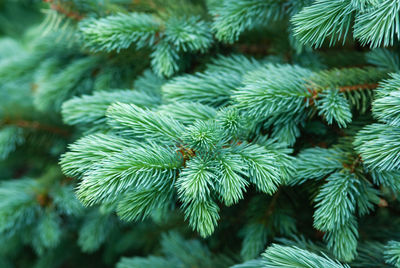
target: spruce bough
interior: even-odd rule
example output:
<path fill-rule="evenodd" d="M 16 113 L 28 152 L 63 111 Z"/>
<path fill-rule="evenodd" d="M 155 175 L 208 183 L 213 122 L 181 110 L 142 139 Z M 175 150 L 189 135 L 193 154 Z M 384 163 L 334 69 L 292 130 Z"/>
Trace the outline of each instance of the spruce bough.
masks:
<path fill-rule="evenodd" d="M 88 254 L 103 256 L 95 259 L 98 266 L 114 265 L 121 268 L 150 267 L 400 267 L 399 205 L 400 175 L 400 61 L 398 52 L 400 0 L 220 0 L 177 0 L 106 1 L 100 5 L 94 0 L 55 0 L 34 4 L 35 8 L 27 11 L 25 0 L 19 0 L 12 4 L 18 15 L 14 19 L 0 0 L 0 19 L 13 21 L 0 26 L 0 237 L 0 265 L 35 263 L 37 268 L 89 264 Z M 23 35 L 11 34 L 17 29 L 26 29 Z M 26 247 L 33 249 L 32 254 L 23 254 Z"/>

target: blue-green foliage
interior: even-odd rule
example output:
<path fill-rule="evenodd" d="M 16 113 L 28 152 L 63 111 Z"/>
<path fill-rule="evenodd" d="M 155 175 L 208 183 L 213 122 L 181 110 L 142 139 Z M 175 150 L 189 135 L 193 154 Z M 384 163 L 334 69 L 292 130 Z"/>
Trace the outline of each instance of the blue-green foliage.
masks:
<path fill-rule="evenodd" d="M 356 253 L 357 242 L 358 234 L 356 222 L 353 215 L 356 208 L 356 197 L 358 193 L 356 187 L 357 181 L 353 174 L 334 173 L 327 179 L 328 181 L 321 189 L 315 200 L 317 208 L 314 215 L 314 226 L 319 229 L 327 232 L 325 238 L 328 243 L 328 248 L 331 248 L 335 255 L 339 258 L 345 261 L 349 261 L 353 259 Z"/>
<path fill-rule="evenodd" d="M 369 168 L 378 170 L 379 171 L 392 171 L 399 170 L 400 164 L 399 154 L 400 152 L 399 142 L 400 132 L 400 128 L 376 123 L 366 127 L 360 131 L 355 144 L 362 157 L 364 162 Z"/>
<path fill-rule="evenodd" d="M 22 179 L 15 181 L 2 182 L 0 186 L 1 203 L 0 208 L 1 219 L 0 224 L 0 231 L 4 239 L 20 239 L 24 240 L 24 236 L 31 232 L 33 239 L 27 243 L 30 243 L 38 254 L 42 255 L 55 248 L 60 244 L 62 237 L 62 219 L 65 215 L 76 216 L 82 212 L 82 206 L 74 196 L 72 191 L 66 192 L 67 188 L 63 188 L 59 183 L 52 186 L 48 184 L 48 179 L 52 180 L 55 175 L 54 170 L 50 170 L 43 178 L 37 180 L 28 178 Z M 52 207 L 46 208 L 45 205 L 53 200 Z M 65 191 L 61 195 L 60 191 Z"/>
<path fill-rule="evenodd" d="M 243 120 L 235 110 L 222 109 L 221 113 L 206 111 L 206 106 L 197 103 L 179 102 L 161 106 L 154 110 L 143 109 L 131 104 L 116 103 L 109 107 L 106 115 L 111 128 L 127 138 L 121 138 L 121 143 L 129 142 L 128 138 L 144 139 L 149 142 L 131 146 L 110 148 L 105 151 L 85 156 L 88 149 L 82 148 L 103 148 L 102 142 L 93 141 L 101 134 L 89 136 L 76 143 L 61 161 L 64 171 L 72 175 L 84 176 L 78 191 L 79 198 L 88 204 L 106 201 L 118 202 L 117 212 L 122 218 L 130 220 L 142 218 L 149 215 L 153 209 L 167 206 L 175 178 L 179 197 L 182 201 L 189 223 L 204 236 L 212 233 L 218 219 L 218 208 L 212 199 L 216 193 L 227 206 L 239 202 L 250 182 L 256 185 L 258 189 L 267 193 L 274 193 L 278 186 L 290 180 L 293 170 L 287 150 L 268 145 L 250 144 L 239 140 L 247 134 L 238 125 L 237 120 Z M 115 198 L 125 192 L 127 196 L 119 201 Z M 190 113 L 180 113 L 179 109 L 185 110 L 190 109 Z M 171 111 L 168 107 L 174 107 L 178 111 Z M 229 134 L 236 138 L 232 142 Z M 77 163 L 71 166 L 72 161 Z M 94 169 L 91 165 L 98 166 Z"/>
<path fill-rule="evenodd" d="M 251 72 L 247 75 L 244 82 L 245 86 L 235 92 L 234 98 L 239 108 L 247 109 L 250 116 L 259 117 L 266 117 L 271 115 L 290 111 L 294 113 L 303 111 L 307 105 L 303 105 L 311 95 L 306 86 L 305 81 L 311 76 L 312 72 L 306 69 L 297 66 L 281 65 L 283 66 L 268 65 Z"/>
<path fill-rule="evenodd" d="M 204 121 L 198 120 L 186 127 L 178 121 L 165 112 L 145 110 L 131 104 L 116 103 L 108 109 L 107 115 L 111 127 L 119 133 L 134 138 L 148 140 L 132 146 L 122 148 L 125 138 L 120 138 L 122 143 L 118 147 L 107 149 L 109 153 L 100 151 L 89 157 L 85 157 L 88 148 L 104 148 L 112 143 L 97 142 L 93 140 L 102 137 L 97 134 L 87 137 L 73 145 L 73 151 L 67 153 L 61 161 L 64 171 L 70 174 L 83 175 L 78 192 L 79 197 L 86 205 L 107 201 L 118 202 L 117 212 L 122 218 L 130 220 L 143 218 L 148 215 L 153 209 L 166 206 L 173 190 L 175 179 L 178 192 L 190 224 L 204 236 L 210 235 L 214 230 L 218 217 L 218 207 L 211 199 L 216 193 L 227 206 L 237 203 L 241 199 L 247 186 L 252 182 L 259 189 L 267 193 L 273 193 L 279 185 L 288 181 L 293 173 L 293 168 L 290 164 L 290 158 L 285 150 L 240 141 L 241 144 L 231 144 L 228 134 L 233 131 L 237 131 L 236 136 L 239 136 L 239 129 L 224 129 L 215 118 Z M 201 115 L 203 106 L 193 105 L 193 114 L 198 106 Z M 120 195 L 126 192 L 126 196 L 120 200 Z"/>
<path fill-rule="evenodd" d="M 266 244 L 268 240 L 268 235 L 270 230 L 263 224 L 259 223 L 255 223 L 246 225 L 242 230 L 245 235 L 242 244 L 241 255 L 245 260 L 252 259 L 258 256 L 262 250 L 264 250 Z"/>
<path fill-rule="evenodd" d="M 399 18 L 398 12 L 400 7 L 400 3 L 396 0 L 374 1 L 331 0 L 316 0 L 313 4 L 302 9 L 297 15 L 293 16 L 292 21 L 295 27 L 295 33 L 301 42 L 310 44 L 316 47 L 320 47 L 329 39 L 329 45 L 334 45 L 339 39 L 344 43 L 350 34 L 352 24 L 354 24 L 354 38 L 358 39 L 363 45 L 368 45 L 373 48 L 381 46 L 392 46 L 397 37 L 399 39 Z"/>
<path fill-rule="evenodd" d="M 260 196 L 254 197 L 250 202 L 249 210 L 246 212 L 248 220 L 246 225 L 241 229 L 240 233 L 243 237 L 241 251 L 241 255 L 244 260 L 254 259 L 263 251 L 269 240 L 277 235 L 291 235 L 296 232 L 296 220 L 288 209 L 279 205 L 278 200 L 281 196 L 282 192 L 278 192 L 271 198 L 267 199 Z"/>
<path fill-rule="evenodd" d="M 253 184 L 261 192 L 273 194 L 283 185 L 301 184 L 311 179 L 322 180 L 328 178 L 316 195 L 315 228 L 325 232 L 325 240 L 329 249 L 341 260 L 350 261 L 356 256 L 358 233 L 356 214 L 364 215 L 371 211 L 379 201 L 378 194 L 365 179 L 365 174 L 375 174 L 372 170 L 359 168 L 359 160 L 353 150 L 339 146 L 328 149 L 318 148 L 305 149 L 294 159 L 289 155 L 292 151 L 285 146 L 293 145 L 299 135 L 299 130 L 316 109 L 328 124 L 337 123 L 339 127 L 345 128 L 352 122 L 352 109 L 359 107 L 366 99 L 354 92 L 370 91 L 385 74 L 380 68 L 353 68 L 346 71 L 337 69 L 320 71 L 314 71 L 298 66 L 273 64 L 265 61 L 257 61 L 240 56 L 219 58 L 207 66 L 205 72 L 179 76 L 162 85 L 161 102 L 141 106 L 138 101 L 154 95 L 139 85 L 138 91 L 131 91 L 139 99 L 130 101 L 126 98 L 121 102 L 116 99 L 114 104 L 101 94 L 95 94 L 87 100 L 103 101 L 108 111 L 98 115 L 108 123 L 110 133 L 87 136 L 71 146 L 71 152 L 66 153 L 61 161 L 64 172 L 83 179 L 76 193 L 81 201 L 88 205 L 110 202 L 115 203 L 117 215 L 126 220 L 142 220 L 152 215 L 153 211 L 167 211 L 173 208 L 174 195 L 182 202 L 181 207 L 190 226 L 204 236 L 209 236 L 214 232 L 220 218 L 219 201 L 230 207 L 243 199 L 248 188 Z M 242 254 L 247 259 L 255 257 L 262 249 L 270 234 L 279 233 L 278 228 L 251 222 L 244 230 Z M 273 126 L 272 139 L 261 138 L 259 131 L 260 126 L 266 130 Z M 274 216 L 278 227 L 287 216 Z M 281 144 L 279 134 L 291 136 Z M 249 142 L 245 140 L 255 133 L 259 138 Z M 293 120 L 292 127 L 285 130 L 287 120 Z M 74 124 L 78 125 L 84 121 L 77 115 Z M 282 234 L 290 233 L 296 227 L 288 227 Z M 97 118 L 88 117 L 88 123 L 94 124 Z"/>
<path fill-rule="evenodd" d="M 283 12 L 282 1 L 258 0 L 244 0 L 234 1 L 224 0 L 214 6 L 211 11 L 215 18 L 213 27 L 216 33 L 216 37 L 220 40 L 231 43 L 237 40 L 239 36 L 244 30 L 248 30 L 261 25 L 265 25 L 269 22 L 278 19 L 283 16 Z"/>
<path fill-rule="evenodd" d="M 24 142 L 24 138 L 22 129 L 16 127 L 10 126 L 8 127 L 2 128 L 0 131 L 0 159 L 5 159 L 9 154 L 15 150 L 17 146 Z"/>
<path fill-rule="evenodd" d="M 79 234 L 78 243 L 84 252 L 92 252 L 97 250 L 105 241 L 110 232 L 112 232 L 116 222 L 112 215 L 106 214 L 96 211 L 92 211 L 90 214 L 86 215 L 81 227 Z"/>
<path fill-rule="evenodd" d="M 373 112 L 376 118 L 380 121 L 388 124 L 394 126 L 400 126 L 400 113 L 397 108 L 398 103 L 400 99 L 398 88 L 398 84 L 400 83 L 400 78 L 399 74 L 392 74 L 390 79 L 381 84 L 380 90 L 378 91 L 379 97 L 374 101 L 373 106 Z"/>
<path fill-rule="evenodd" d="M 177 72 L 180 68 L 180 64 L 178 52 L 174 47 L 170 47 L 166 41 L 160 41 L 156 46 L 151 56 L 151 63 L 154 71 L 160 76 L 164 74 L 166 76 L 170 76 Z"/>
<path fill-rule="evenodd" d="M 356 180 L 352 174 L 334 173 L 328 178 L 328 181 L 321 189 L 315 200 L 317 208 L 314 215 L 314 223 L 315 227 L 324 231 L 332 230 L 337 226 L 345 225 L 350 219 L 356 208 L 356 200 L 355 195 L 357 195 Z"/>
<path fill-rule="evenodd" d="M 344 265 L 340 263 L 325 256 L 320 256 L 314 253 L 299 248 L 294 246 L 290 247 L 273 244 L 262 254 L 261 267 L 272 267 L 276 268 L 281 267 L 290 267 L 307 268 L 305 267 L 315 268 L 319 267 L 346 268 L 350 266 Z"/>
<path fill-rule="evenodd" d="M 399 61 L 399 55 L 393 51 L 386 49 L 381 48 L 377 48 L 368 53 L 366 56 L 367 61 L 371 64 L 379 67 L 385 70 L 396 72 L 399 71 L 400 64 Z"/>
<path fill-rule="evenodd" d="M 341 149 L 337 148 L 326 149 L 324 148 L 315 147 L 302 150 L 297 156 L 297 178 L 296 183 L 300 183 L 306 179 L 321 179 L 335 171 L 343 168 L 342 162 L 347 158 Z"/>
<path fill-rule="evenodd" d="M 381 183 L 388 186 L 396 191 L 397 187 L 397 173 L 400 168 L 399 149 L 398 138 L 400 129 L 399 121 L 400 115 L 396 106 L 396 102 L 398 102 L 400 98 L 398 94 L 398 86 L 399 78 L 397 74 L 392 74 L 391 78 L 382 83 L 377 93 L 377 97 L 373 104 L 373 115 L 382 123 L 376 123 L 365 127 L 359 132 L 354 143 L 365 164 L 369 169 L 378 171 L 374 176 Z"/>
<path fill-rule="evenodd" d="M 206 22 L 201 20 L 200 17 L 193 16 L 186 18 L 185 17 L 179 18 L 173 17 L 166 21 L 165 29 L 165 41 L 178 49 L 178 51 L 188 52 L 191 51 L 197 51 L 204 52 L 211 46 L 212 42 L 212 35 L 209 29 L 211 25 Z"/>
<path fill-rule="evenodd" d="M 161 76 L 171 76 L 182 69 L 182 54 L 187 53 L 206 52 L 212 44 L 213 40 L 209 23 L 194 15 L 188 16 L 169 16 L 135 12 L 126 14 L 120 13 L 97 19 L 90 18 L 81 22 L 80 27 L 84 44 L 92 51 L 119 52 L 134 46 L 138 49 L 150 48 L 154 51 L 151 54 L 151 62 L 154 72 Z"/>
<path fill-rule="evenodd" d="M 245 261 L 232 267 L 380 267 L 399 266 L 398 199 L 400 188 L 400 69 L 398 52 L 400 1 L 396 0 L 116 0 L 52 0 L 39 4 L 46 14 L 41 26 L 30 28 L 23 34 L 16 30 L 29 19 L 30 1 L 20 0 L 9 3 L 0 2 L 0 266 L 45 267 L 111 266 L 125 254 L 136 256 L 122 258 L 116 267 L 226 267 Z M 63 175 L 56 167 L 58 159 Z"/>
<path fill-rule="evenodd" d="M 378 4 L 370 4 L 371 7 L 357 17 L 355 21 L 354 30 L 354 36 L 360 40 L 363 44 L 367 44 L 372 47 L 385 46 L 393 46 L 395 39 L 400 37 L 399 32 L 399 19 L 400 1 L 395 1 L 385 0 Z"/>
<path fill-rule="evenodd" d="M 400 245 L 398 241 L 389 241 L 385 247 L 385 259 L 388 264 L 391 264 L 395 266 L 395 267 L 399 267 L 400 265 Z"/>
<path fill-rule="evenodd" d="M 31 179 L 27 179 L 14 182 L 3 182 L 1 186 L 0 193 L 2 197 L 1 208 L 1 224 L 0 231 L 5 235 L 11 236 L 16 234 L 16 232 L 28 225 L 33 223 L 40 207 L 34 198 L 34 187 L 37 186 L 35 181 Z"/>
<path fill-rule="evenodd" d="M 36 237 L 37 240 L 34 240 L 33 243 L 35 247 L 39 254 L 43 254 L 44 249 L 49 248 L 53 248 L 60 243 L 61 233 L 61 225 L 60 227 L 61 220 L 57 214 L 53 213 L 48 213 L 43 216 L 36 227 L 37 236 Z"/>
<path fill-rule="evenodd" d="M 297 164 L 298 168 L 297 173 L 298 178 L 292 183 L 304 183 L 307 179 L 318 180 L 326 178 L 326 182 L 319 190 L 314 200 L 316 204 L 316 209 L 314 215 L 314 226 L 318 229 L 325 232 L 324 238 L 327 242 L 327 245 L 338 258 L 345 261 L 352 261 L 356 255 L 358 233 L 356 217 L 356 211 L 361 216 L 367 214 L 374 209 L 374 205 L 379 203 L 379 192 L 375 190 L 365 177 L 369 173 L 373 178 L 375 174 L 366 169 L 361 169 L 357 166 L 360 160 L 352 151 L 341 145 L 328 149 L 315 147 L 306 149 L 300 152 L 297 157 Z M 377 179 L 374 182 L 380 184 Z"/>
<path fill-rule="evenodd" d="M 399 187 L 400 171 L 380 171 L 380 172 L 374 169 L 372 170 L 371 171 L 371 176 L 375 184 L 385 186 L 393 190 L 393 192 L 397 192 L 400 190 Z"/>
<path fill-rule="evenodd" d="M 105 113 L 108 106 L 115 102 L 129 103 L 133 103 L 139 106 L 150 107 L 157 105 L 160 101 L 157 97 L 138 90 L 115 90 L 111 91 L 98 91 L 91 95 L 84 95 L 80 97 L 75 97 L 63 103 L 62 110 L 63 120 L 68 124 L 73 125 L 78 124 L 84 126 L 89 124 L 98 125 L 104 124 L 105 120 Z"/>
<path fill-rule="evenodd" d="M 268 64 L 247 73 L 244 77 L 243 86 L 234 91 L 234 105 L 254 120 L 265 121 L 265 127 L 273 127 L 272 136 L 292 146 L 299 135 L 299 126 L 304 125 L 306 119 L 311 116 L 315 105 L 320 114 L 330 125 L 334 121 L 341 127 L 347 126 L 352 120 L 351 108 L 355 108 L 365 112 L 368 106 L 371 95 L 371 89 L 376 88 L 376 82 L 386 76 L 383 72 L 375 68 L 352 68 L 345 71 L 336 69 L 331 70 L 314 72 L 301 66 Z M 349 86 L 360 82 L 363 81 L 361 85 Z"/>
<path fill-rule="evenodd" d="M 162 87 L 164 97 L 167 102 L 172 101 L 190 101 L 199 102 L 203 104 L 214 106 L 224 106 L 228 104 L 233 90 L 241 86 L 243 77 L 246 72 L 258 67 L 262 64 L 254 59 L 248 58 L 242 55 L 234 55 L 230 57 L 220 56 L 213 60 L 213 62 L 207 65 L 205 72 L 192 75 L 185 75 L 177 77 L 171 80 Z"/>
<path fill-rule="evenodd" d="M 154 44 L 155 40 L 155 35 L 159 30 L 161 26 L 156 17 L 146 14 L 137 13 L 125 14 L 120 13 L 96 20 L 91 20 L 83 21 L 80 26 L 84 40 L 85 45 L 92 50 L 97 51 L 103 50 L 108 51 L 125 49 L 134 44 L 139 48 Z"/>
<path fill-rule="evenodd" d="M 59 110 L 63 102 L 73 96 L 78 94 L 89 93 L 93 87 L 93 79 L 91 78 L 92 72 L 98 63 L 98 59 L 95 57 L 86 57 L 88 58 L 76 59 L 73 63 L 69 64 L 67 68 L 62 70 L 54 75 L 42 77 L 37 81 L 38 85 L 38 89 L 34 99 L 36 106 L 41 110 Z"/>
<path fill-rule="evenodd" d="M 141 257 L 128 258 L 124 258 L 117 264 L 117 268 L 161 267 L 159 268 L 170 267 L 177 267 L 181 268 L 190 267 L 201 267 L 208 268 L 227 267 L 233 263 L 231 259 L 213 255 L 199 240 L 186 240 L 176 232 L 170 232 L 162 236 L 161 243 L 161 248 L 162 256 L 150 256 L 145 258 Z"/>
<path fill-rule="evenodd" d="M 317 107 L 319 110 L 319 115 L 324 116 L 328 123 L 331 125 L 334 119 L 340 127 L 345 127 L 350 121 L 351 123 L 352 116 L 349 103 L 345 98 L 342 93 L 338 93 L 340 92 L 333 90 L 325 93 L 327 94 L 321 94 L 321 100 L 317 103 Z"/>

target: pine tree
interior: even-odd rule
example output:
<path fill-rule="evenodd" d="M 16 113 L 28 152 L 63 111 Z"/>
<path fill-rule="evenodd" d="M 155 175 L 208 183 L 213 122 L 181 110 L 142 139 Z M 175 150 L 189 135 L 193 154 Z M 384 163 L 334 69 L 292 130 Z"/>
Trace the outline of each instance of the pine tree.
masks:
<path fill-rule="evenodd" d="M 0 267 L 7 267 L 188 267 L 400 267 L 399 203 L 397 198 L 400 190 L 400 60 L 399 56 L 400 20 L 400 0 L 103 0 L 20 0 L 9 3 L 0 0 L 0 242 Z"/>

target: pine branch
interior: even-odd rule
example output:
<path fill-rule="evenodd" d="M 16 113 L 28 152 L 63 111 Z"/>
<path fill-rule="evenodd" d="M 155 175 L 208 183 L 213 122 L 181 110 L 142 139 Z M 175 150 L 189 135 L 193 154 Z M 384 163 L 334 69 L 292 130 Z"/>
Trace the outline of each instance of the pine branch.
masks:
<path fill-rule="evenodd" d="M 211 62 L 203 73 L 196 73 L 193 75 L 185 75 L 174 78 L 164 85 L 162 89 L 165 99 L 169 101 L 182 102 L 198 102 L 215 107 L 226 106 L 228 103 L 233 90 L 241 86 L 244 74 L 248 71 L 260 67 L 262 63 L 251 58 L 248 58 L 242 55 L 224 56 L 220 55 Z"/>
<path fill-rule="evenodd" d="M 128 221 L 133 221 L 142 220 L 148 217 L 158 209 L 165 209 L 171 206 L 171 200 L 173 196 L 172 188 L 168 190 L 163 189 L 159 189 L 155 187 L 152 187 L 147 189 L 141 189 L 137 190 L 133 189 L 126 194 L 118 203 L 116 211 L 118 216 L 122 219 Z"/>
<path fill-rule="evenodd" d="M 262 255 L 262 264 L 267 267 L 275 268 L 282 267 L 311 268 L 327 267 L 338 268 L 349 268 L 349 266 L 340 264 L 339 262 L 331 259 L 325 256 L 321 256 L 299 248 L 294 246 L 290 247 L 273 244 Z"/>
<path fill-rule="evenodd" d="M 363 45 L 368 44 L 372 47 L 375 48 L 381 45 L 386 46 L 393 46 L 395 38 L 399 38 L 400 23 L 399 20 L 400 2 L 398 1 L 385 0 L 380 3 L 369 9 L 365 12 L 359 15 L 356 19 L 354 27 L 354 36 L 360 40 Z"/>
<path fill-rule="evenodd" d="M 399 267 L 400 265 L 400 243 L 397 241 L 389 241 L 385 247 L 385 252 L 384 254 L 386 263 L 394 265 L 394 266 Z"/>
<path fill-rule="evenodd" d="M 210 198 L 210 194 L 214 187 L 214 182 L 216 175 L 214 166 L 211 160 L 200 157 L 193 157 L 187 164 L 181 173 L 177 180 L 178 192 L 181 200 L 200 200 L 205 201 Z"/>
<path fill-rule="evenodd" d="M 400 163 L 400 146 L 399 142 L 400 132 L 400 128 L 382 124 L 372 124 L 359 131 L 354 142 L 355 148 L 360 154 L 365 165 L 370 168 L 379 171 L 394 171 L 399 169 Z"/>
<path fill-rule="evenodd" d="M 321 179 L 335 171 L 337 171 L 343 168 L 343 163 L 346 159 L 344 152 L 339 149 L 328 149 L 316 147 L 314 148 L 310 148 L 303 150 L 297 155 L 296 160 L 296 180 L 293 181 L 293 183 L 303 183 L 307 179 Z"/>
<path fill-rule="evenodd" d="M 357 188 L 356 190 L 357 181 L 353 174 L 339 173 L 333 173 L 327 180 L 327 182 L 321 189 L 315 200 L 317 209 L 314 215 L 314 226 L 323 231 L 333 230 L 337 226 L 344 226 L 352 216 L 356 208 L 356 204 Z"/>
<path fill-rule="evenodd" d="M 318 115 L 323 115 L 326 120 L 328 124 L 332 124 L 333 120 L 335 120 L 341 128 L 346 127 L 348 123 L 352 122 L 352 115 L 349 102 L 345 98 L 343 94 L 337 92 L 339 91 L 330 90 L 326 92 L 319 94 L 320 98 L 317 102 L 317 108 L 319 111 Z"/>
<path fill-rule="evenodd" d="M 214 231 L 218 221 L 220 217 L 219 214 L 219 208 L 215 202 L 211 200 L 201 201 L 196 200 L 189 203 L 185 203 L 184 205 L 185 219 L 189 219 L 189 225 L 195 230 L 203 237 L 210 236 Z"/>
<path fill-rule="evenodd" d="M 91 19 L 81 22 L 80 26 L 85 42 L 85 46 L 94 51 L 105 51 L 109 52 L 113 50 L 119 51 L 130 47 L 132 43 L 135 43 L 138 48 L 142 48 L 146 46 L 150 46 L 154 44 L 158 38 L 161 26 L 158 20 L 152 15 L 141 13 L 136 13 L 124 14 L 121 13 L 96 20 Z"/>
<path fill-rule="evenodd" d="M 118 130 L 127 135 L 146 138 L 163 138 L 167 137 L 170 139 L 177 141 L 181 140 L 182 135 L 184 128 L 182 124 L 167 115 L 163 115 L 157 112 L 147 109 L 143 109 L 133 104 L 115 103 L 108 108 L 106 114 L 109 123 L 114 129 Z"/>
<path fill-rule="evenodd" d="M 107 201 L 115 201 L 129 189 L 135 188 L 164 187 L 170 186 L 177 176 L 177 171 L 182 165 L 182 158 L 174 151 L 167 147 L 150 143 L 138 145 L 133 148 L 128 148 L 113 154 L 98 163 L 98 165 L 84 174 L 83 179 L 79 186 L 77 193 L 78 196 L 83 203 L 89 205 Z"/>
<path fill-rule="evenodd" d="M 345 225 L 339 225 L 329 231 L 325 234 L 324 238 L 327 242 L 327 246 L 333 253 L 337 258 L 343 261 L 348 262 L 352 261 L 355 257 L 357 253 L 356 253 L 358 241 L 358 235 L 357 224 L 356 220 L 352 216 Z"/>
<path fill-rule="evenodd" d="M 318 48 L 322 46 L 326 39 L 330 38 L 329 45 L 334 45 L 336 41 L 342 39 L 344 44 L 349 31 L 352 19 L 354 15 L 352 6 L 349 0 L 340 1 L 321 0 L 317 0 L 310 6 L 304 8 L 292 18 L 292 22 L 294 25 L 294 30 L 295 34 L 302 43 L 308 43 Z"/>
<path fill-rule="evenodd" d="M 216 32 L 216 37 L 220 40 L 230 43 L 232 43 L 238 39 L 240 34 L 245 30 L 249 30 L 260 25 L 266 25 L 268 22 L 280 19 L 283 15 L 283 10 L 281 1 L 245 0 L 240 0 L 234 2 L 225 0 L 216 5 L 215 9 L 212 9 L 211 12 L 214 16 L 214 25 L 213 27 Z"/>
<path fill-rule="evenodd" d="M 149 107 L 156 106 L 161 101 L 157 97 L 150 95 L 145 92 L 130 90 L 115 90 L 113 91 L 98 91 L 91 95 L 84 95 L 80 97 L 75 97 L 63 103 L 61 113 L 62 113 L 64 122 L 70 125 L 82 125 L 86 126 L 89 124 L 99 125 L 105 123 L 106 119 L 105 115 L 107 109 L 111 104 L 116 102 L 125 103 L 131 103 L 143 107 Z"/>
<path fill-rule="evenodd" d="M 78 243 L 81 248 L 83 252 L 89 253 L 94 252 L 103 244 L 110 233 L 112 232 L 115 225 L 115 222 L 111 216 L 107 214 L 102 214 L 97 211 L 93 211 L 85 217 L 84 221 L 80 230 L 79 231 Z"/>

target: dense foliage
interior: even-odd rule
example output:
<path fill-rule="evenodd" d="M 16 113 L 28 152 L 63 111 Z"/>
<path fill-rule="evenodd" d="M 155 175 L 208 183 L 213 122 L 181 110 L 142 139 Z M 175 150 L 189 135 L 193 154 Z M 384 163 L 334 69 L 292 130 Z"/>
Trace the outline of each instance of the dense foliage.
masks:
<path fill-rule="evenodd" d="M 267 267 L 400 267 L 400 206 L 398 200 L 400 189 L 400 0 L 13 0 L 0 0 L 0 267 L 205 267 L 263 268 Z"/>

